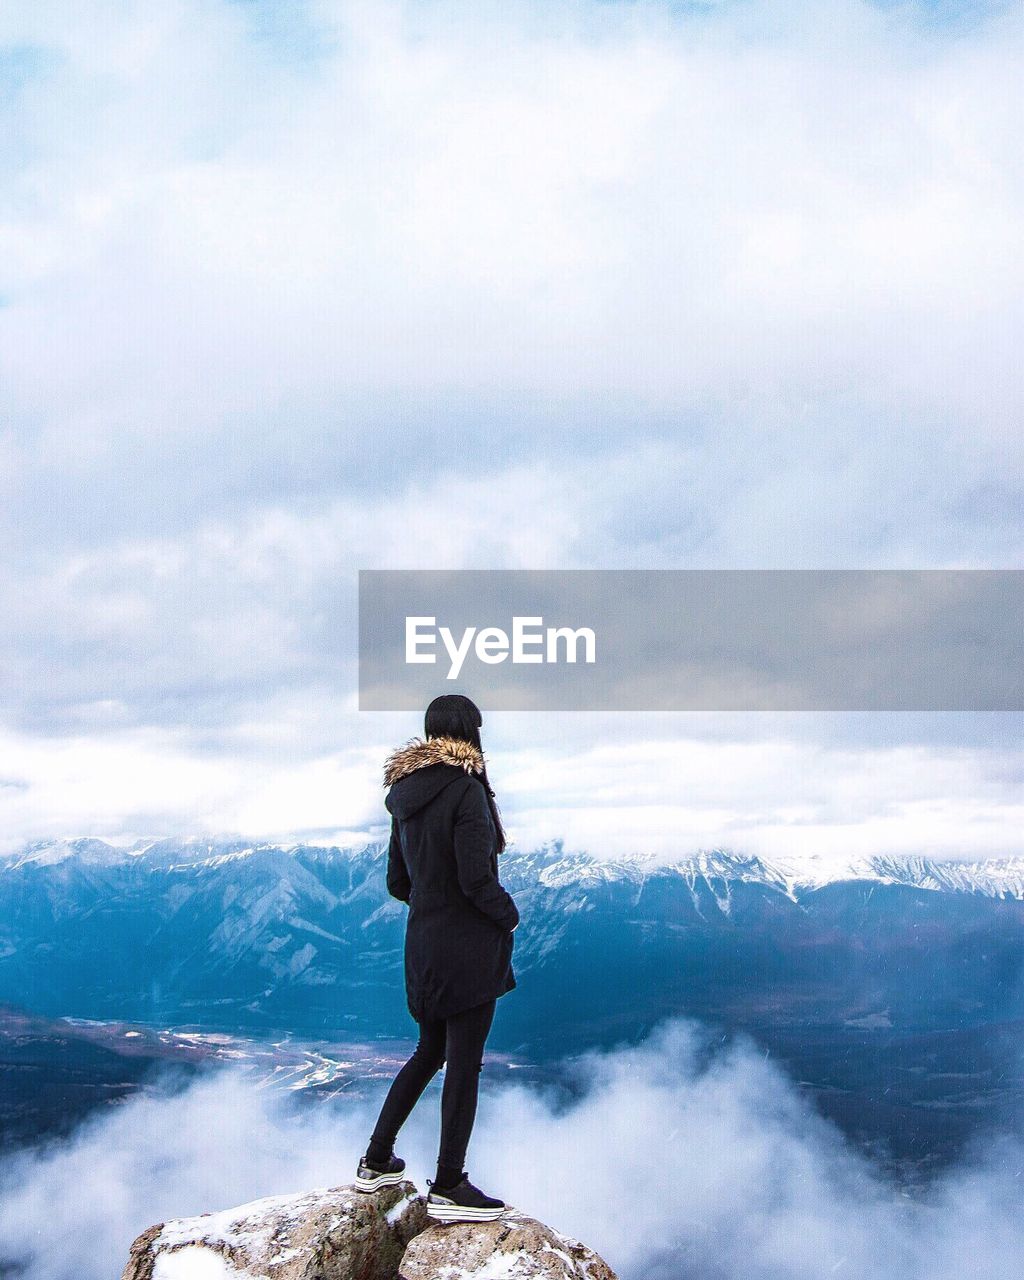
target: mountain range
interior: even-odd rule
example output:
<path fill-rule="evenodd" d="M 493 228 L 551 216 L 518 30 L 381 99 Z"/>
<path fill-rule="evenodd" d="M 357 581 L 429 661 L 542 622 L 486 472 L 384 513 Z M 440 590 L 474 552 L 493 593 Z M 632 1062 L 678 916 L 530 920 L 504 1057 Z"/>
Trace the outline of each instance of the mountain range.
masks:
<path fill-rule="evenodd" d="M 729 1028 L 832 1028 L 845 1034 L 931 1031 L 982 1025 L 1024 1017 L 1024 857 L 982 862 L 875 857 L 840 867 L 811 859 L 772 863 L 718 848 L 668 863 L 641 854 L 604 862 L 554 842 L 534 851 L 507 851 L 500 860 L 500 877 L 521 908 L 513 959 L 519 988 L 501 1001 L 492 1036 L 495 1047 L 542 1056 L 641 1036 L 668 1013 L 690 1014 Z M 154 840 L 121 847 L 93 838 L 34 842 L 0 859 L 0 1000 L 40 1013 L 238 1030 L 272 1029 L 391 1036 L 409 1033 L 402 983 L 402 948 L 406 906 L 386 894 L 383 843 L 345 849 L 304 844 L 254 844 L 239 840 Z"/>

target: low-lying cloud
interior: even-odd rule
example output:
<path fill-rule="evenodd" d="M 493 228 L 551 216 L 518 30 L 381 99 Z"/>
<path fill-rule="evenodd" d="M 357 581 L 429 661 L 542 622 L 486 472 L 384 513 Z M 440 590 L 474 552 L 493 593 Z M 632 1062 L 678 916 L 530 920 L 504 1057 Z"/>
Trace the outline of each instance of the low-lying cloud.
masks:
<path fill-rule="evenodd" d="M 624 1280 L 815 1280 L 835 1276 L 871 1280 L 1003 1280 L 1016 1273 L 1024 1246 L 1024 1147 L 1010 1135 L 994 1142 L 914 1197 L 894 1185 L 811 1110 L 788 1079 L 746 1043 L 707 1057 L 707 1034 L 692 1023 L 671 1019 L 639 1046 L 583 1055 L 573 1067 L 581 1091 L 572 1099 L 525 1084 L 488 1088 L 487 1069 L 467 1165 L 478 1184 L 599 1250 Z M 371 1099 L 305 1107 L 226 1068 L 177 1093 L 167 1089 L 133 1099 L 82 1126 L 67 1144 L 11 1157 L 0 1172 L 0 1257 L 22 1260 L 26 1280 L 107 1280 L 121 1269 L 133 1236 L 154 1221 L 228 1207 L 260 1196 L 350 1182 L 386 1085 Z M 438 1098 L 428 1093 L 402 1132 L 398 1148 L 422 1189 L 436 1154 Z"/>
<path fill-rule="evenodd" d="M 488 714 L 484 740 L 506 827 L 519 850 L 535 848 L 554 838 L 601 859 L 644 850 L 673 860 L 702 848 L 719 847 L 778 861 L 811 856 L 839 863 L 866 856 L 1003 857 L 1019 853 L 1024 814 L 1019 793 L 1024 760 L 1018 741 L 995 745 L 900 742 L 901 718 L 882 716 L 894 740 L 859 743 L 815 741 L 813 727 L 796 716 L 715 716 L 666 717 L 630 734 L 614 716 L 585 713 L 523 725 L 519 713 Z M 381 740 L 379 718 L 345 717 L 337 707 L 284 697 L 274 703 L 280 721 L 249 724 L 216 753 L 206 753 L 191 735 L 153 728 L 114 732 L 99 737 L 43 738 L 0 731 L 0 853 L 16 850 L 28 841 L 92 835 L 118 843 L 181 835 L 358 845 L 387 836 L 389 822 L 380 781 L 385 753 L 422 726 L 410 716 L 381 716 L 393 725 L 390 739 Z M 306 717 L 317 720 L 318 742 L 305 732 Z"/>

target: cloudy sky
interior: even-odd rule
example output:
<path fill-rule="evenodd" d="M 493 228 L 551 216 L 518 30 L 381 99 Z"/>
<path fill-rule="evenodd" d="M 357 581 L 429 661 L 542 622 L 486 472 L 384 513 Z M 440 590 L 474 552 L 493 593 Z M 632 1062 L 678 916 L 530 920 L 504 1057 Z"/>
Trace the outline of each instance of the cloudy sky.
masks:
<path fill-rule="evenodd" d="M 216 0 L 50 0 L 0 9 L 0 843 L 89 832 L 117 839 L 185 832 L 356 839 L 382 831 L 380 764 L 388 749 L 422 729 L 416 717 L 356 711 L 356 572 L 376 568 L 1019 568 L 1024 550 L 1020 359 L 1024 15 L 1013 3 L 834 0 L 391 2 Z M 1020 715 L 492 715 L 485 709 L 485 745 L 506 823 L 521 846 L 555 837 L 600 854 L 723 846 L 764 854 L 1022 853 Z"/>

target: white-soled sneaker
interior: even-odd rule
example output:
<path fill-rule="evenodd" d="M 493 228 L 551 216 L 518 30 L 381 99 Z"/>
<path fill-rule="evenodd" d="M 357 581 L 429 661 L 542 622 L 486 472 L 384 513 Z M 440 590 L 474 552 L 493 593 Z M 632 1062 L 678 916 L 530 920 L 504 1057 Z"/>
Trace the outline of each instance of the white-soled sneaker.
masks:
<path fill-rule="evenodd" d="M 488 1196 L 470 1182 L 464 1171 L 461 1180 L 452 1187 L 437 1188 L 431 1180 L 427 1180 L 429 1191 L 426 1202 L 426 1212 L 429 1217 L 442 1222 L 473 1221 L 488 1221 L 498 1219 L 508 1206 L 502 1200 Z"/>
<path fill-rule="evenodd" d="M 386 1163 L 369 1163 L 365 1154 L 360 1160 L 354 1184 L 359 1191 L 372 1192 L 383 1186 L 392 1185 L 404 1180 L 405 1161 L 393 1154 Z"/>

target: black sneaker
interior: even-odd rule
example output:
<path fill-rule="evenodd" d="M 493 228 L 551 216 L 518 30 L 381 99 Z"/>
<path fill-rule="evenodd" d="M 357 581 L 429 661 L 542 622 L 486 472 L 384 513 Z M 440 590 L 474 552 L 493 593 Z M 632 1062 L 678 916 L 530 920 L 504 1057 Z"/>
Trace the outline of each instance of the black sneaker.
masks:
<path fill-rule="evenodd" d="M 405 1165 L 404 1160 L 392 1154 L 386 1162 L 369 1161 L 365 1154 L 360 1160 L 354 1185 L 361 1192 L 372 1192 L 383 1186 L 395 1184 L 403 1180 Z"/>
<path fill-rule="evenodd" d="M 426 1212 L 429 1217 L 444 1222 L 467 1221 L 486 1221 L 498 1219 L 507 1207 L 502 1200 L 487 1196 L 469 1181 L 464 1171 L 461 1180 L 453 1186 L 440 1189 L 428 1178 L 426 1183 L 430 1189 L 426 1201 Z"/>

